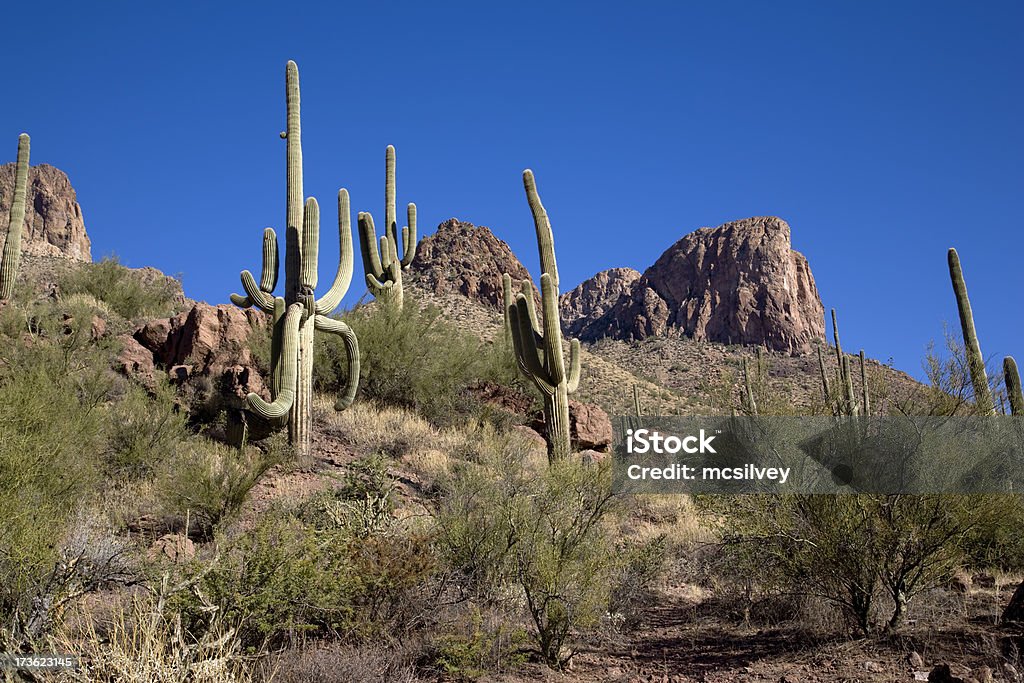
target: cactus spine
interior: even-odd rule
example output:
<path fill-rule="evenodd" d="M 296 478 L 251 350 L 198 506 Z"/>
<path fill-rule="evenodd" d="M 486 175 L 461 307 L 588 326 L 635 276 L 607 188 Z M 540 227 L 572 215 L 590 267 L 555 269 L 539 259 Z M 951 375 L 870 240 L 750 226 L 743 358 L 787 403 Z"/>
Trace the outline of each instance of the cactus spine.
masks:
<path fill-rule="evenodd" d="M 372 215 L 368 212 L 359 212 L 358 219 L 361 251 L 368 290 L 376 298 L 390 303 L 399 309 L 403 306 L 404 298 L 402 271 L 409 268 L 414 258 L 417 244 L 417 210 L 414 202 L 407 205 L 407 225 L 402 228 L 402 251 L 399 257 L 396 203 L 396 163 L 394 146 L 389 145 L 386 150 L 385 217 L 384 235 L 379 238 L 379 247 Z"/>
<path fill-rule="evenodd" d="M 981 351 L 974 323 L 972 311 L 958 255 L 955 249 L 948 249 L 948 263 L 951 280 L 957 302 L 958 310 L 968 367 L 974 393 L 976 407 L 982 412 L 994 413 L 994 405 L 987 379 L 984 360 Z"/>
<path fill-rule="evenodd" d="M 12 297 L 20 263 L 21 237 L 26 211 L 26 200 L 28 179 L 30 148 L 30 137 L 23 133 L 19 136 L 14 195 L 9 214 L 8 232 L 0 265 L 0 300 L 8 300 Z"/>
<path fill-rule="evenodd" d="M 568 401 L 568 395 L 577 389 L 580 377 L 580 346 L 578 340 L 571 340 L 569 370 L 564 363 L 558 303 L 558 276 L 551 225 L 538 193 L 532 172 L 528 169 L 523 172 L 523 181 L 535 226 L 542 271 L 541 279 L 542 325 L 538 321 L 534 303 L 534 289 L 529 279 L 524 279 L 520 284 L 520 292 L 512 297 L 511 277 L 506 273 L 503 277 L 503 289 L 506 295 L 505 309 L 517 364 L 524 375 L 532 381 L 543 396 L 549 460 L 553 462 L 568 457 L 571 453 Z"/>
<path fill-rule="evenodd" d="M 342 188 L 338 194 L 339 263 L 332 286 L 320 299 L 314 297 L 318 278 L 319 206 L 314 198 L 303 199 L 299 79 L 297 65 L 289 60 L 286 70 L 287 130 L 281 135 L 286 141 L 286 185 L 287 189 L 285 279 L 285 296 L 275 298 L 273 294 L 278 278 L 278 244 L 273 228 L 264 230 L 262 271 L 259 284 L 248 270 L 242 271 L 241 280 L 246 296 L 232 294 L 231 301 L 242 308 L 256 307 L 273 316 L 271 403 L 252 393 L 246 399 L 249 415 L 274 429 L 288 425 L 290 441 L 301 459 L 309 457 L 312 425 L 312 374 L 315 331 L 339 335 L 343 339 L 348 357 L 348 383 L 334 405 L 336 410 L 346 409 L 354 400 L 359 378 L 359 356 L 356 335 L 346 324 L 329 316 L 340 303 L 350 285 L 353 268 L 351 221 L 348 192 Z"/>

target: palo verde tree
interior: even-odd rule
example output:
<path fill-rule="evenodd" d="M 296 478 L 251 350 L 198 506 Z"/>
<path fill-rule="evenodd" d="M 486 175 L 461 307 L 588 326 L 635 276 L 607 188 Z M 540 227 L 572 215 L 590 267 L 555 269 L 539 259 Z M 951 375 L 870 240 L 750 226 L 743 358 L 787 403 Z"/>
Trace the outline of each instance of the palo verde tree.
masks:
<path fill-rule="evenodd" d="M 247 269 L 240 274 L 246 296 L 232 295 L 232 302 L 243 308 L 255 307 L 273 315 L 271 371 L 271 403 L 252 393 L 247 396 L 246 427 L 256 427 L 263 432 L 288 426 L 290 440 L 299 459 L 309 457 L 312 422 L 314 342 L 315 331 L 338 335 L 343 338 L 348 360 L 347 382 L 335 405 L 335 410 L 343 410 L 353 402 L 359 381 L 359 355 L 357 337 L 347 324 L 330 316 L 347 292 L 352 278 L 353 258 L 349 197 L 345 188 L 338 192 L 339 263 L 332 287 L 321 297 L 316 299 L 319 231 L 319 207 L 315 198 L 304 199 L 303 190 L 299 79 L 296 62 L 288 61 L 286 69 L 287 129 L 281 135 L 286 141 L 286 182 L 287 188 L 285 286 L 283 298 L 273 296 L 278 277 L 278 249 L 276 232 L 270 227 L 264 231 L 262 272 L 259 284 Z"/>

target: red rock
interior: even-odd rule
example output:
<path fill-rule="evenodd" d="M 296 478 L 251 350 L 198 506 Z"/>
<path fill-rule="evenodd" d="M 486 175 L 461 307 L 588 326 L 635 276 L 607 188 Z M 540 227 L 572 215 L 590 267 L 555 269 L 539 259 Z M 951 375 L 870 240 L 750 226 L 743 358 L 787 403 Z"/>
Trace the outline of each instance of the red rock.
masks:
<path fill-rule="evenodd" d="M 117 338 L 123 348 L 118 356 L 115 368 L 126 375 L 134 377 L 147 384 L 153 381 L 155 367 L 152 353 L 133 337 L 129 335 L 122 335 Z"/>
<path fill-rule="evenodd" d="M 607 451 L 612 441 L 612 427 L 610 419 L 606 412 L 597 405 L 585 403 L 569 399 L 570 437 L 572 445 L 575 450 L 584 450 Z M 533 415 L 530 427 L 540 434 L 546 434 L 546 427 L 543 412 L 539 411 Z"/>
<path fill-rule="evenodd" d="M 21 241 L 22 252 L 29 255 L 58 257 L 87 262 L 91 261 L 91 244 L 86 232 L 82 211 L 68 176 L 62 171 L 48 164 L 41 164 L 30 167 L 26 214 Z M 9 224 L 9 212 L 13 197 L 16 164 L 9 163 L 0 166 L 0 249 L 6 240 Z"/>
<path fill-rule="evenodd" d="M 167 534 L 158 539 L 147 551 L 147 558 L 151 561 L 169 561 L 175 564 L 187 562 L 195 556 L 196 550 L 193 541 L 183 534 Z"/>
<path fill-rule="evenodd" d="M 598 319 L 625 298 L 630 296 L 634 286 L 641 277 L 641 273 L 631 268 L 613 268 L 601 272 L 585 281 L 572 290 L 561 295 L 559 303 L 563 327 L 569 336 L 575 336 L 590 322 Z"/>
<path fill-rule="evenodd" d="M 814 341 L 824 338 L 824 311 L 806 258 L 791 249 L 789 224 L 776 217 L 755 217 L 689 233 L 668 249 L 631 287 L 628 296 L 622 293 L 627 286 L 620 284 L 610 294 L 618 297 L 614 303 L 599 300 L 573 311 L 572 330 L 583 340 L 594 340 L 607 336 L 630 340 L 677 332 L 698 340 L 735 344 L 754 344 L 789 353 L 809 352 Z M 598 292 L 606 285 L 599 280 L 580 287 Z"/>
<path fill-rule="evenodd" d="M 487 227 L 477 226 L 452 218 L 440 224 L 435 234 L 420 241 L 415 259 L 410 267 L 409 281 L 436 294 L 458 293 L 484 304 L 501 308 L 503 296 L 502 274 L 507 273 L 515 280 L 530 278 L 529 273 L 516 257 L 507 243 L 497 238 Z"/>

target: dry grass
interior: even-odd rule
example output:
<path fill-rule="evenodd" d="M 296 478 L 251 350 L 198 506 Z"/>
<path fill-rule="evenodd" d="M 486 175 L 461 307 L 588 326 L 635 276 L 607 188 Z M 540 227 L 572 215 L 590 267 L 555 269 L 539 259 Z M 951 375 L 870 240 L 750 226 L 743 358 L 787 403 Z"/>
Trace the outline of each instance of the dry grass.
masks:
<path fill-rule="evenodd" d="M 234 631 L 217 624 L 196 643 L 184 632 L 179 615 L 165 614 L 162 600 L 145 595 L 133 595 L 127 602 L 99 613 L 87 609 L 74 620 L 78 628 L 62 625 L 51 640 L 54 651 L 75 653 L 80 662 L 80 669 L 61 673 L 56 680 L 69 682 L 90 681 L 116 681 L 120 683 L 249 683 L 257 680 L 253 673 L 256 656 L 243 655 Z"/>

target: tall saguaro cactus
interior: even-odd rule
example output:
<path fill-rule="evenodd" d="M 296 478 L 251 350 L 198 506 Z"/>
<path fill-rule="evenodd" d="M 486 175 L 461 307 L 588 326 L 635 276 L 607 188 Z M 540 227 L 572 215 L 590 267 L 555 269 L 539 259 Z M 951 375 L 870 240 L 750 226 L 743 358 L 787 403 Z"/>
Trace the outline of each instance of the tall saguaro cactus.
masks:
<path fill-rule="evenodd" d="M 9 300 L 12 296 L 20 262 L 21 238 L 26 211 L 26 201 L 29 169 L 30 137 L 23 133 L 19 136 L 14 195 L 9 214 L 8 232 L 0 265 L 0 300 Z"/>
<path fill-rule="evenodd" d="M 958 255 L 954 248 L 949 248 L 948 253 L 948 263 L 951 280 L 957 303 L 968 366 L 974 394 L 976 407 L 982 412 L 994 413 L 994 405 L 988 382 L 983 358 L 974 323 L 972 311 Z"/>
<path fill-rule="evenodd" d="M 375 298 L 389 302 L 401 310 L 404 299 L 402 271 L 408 270 L 414 258 L 417 244 L 417 210 L 414 202 L 407 205 L 407 225 L 401 229 L 402 241 L 401 257 L 399 253 L 396 202 L 396 167 L 395 148 L 390 145 L 386 149 L 385 216 L 384 234 L 379 238 L 379 247 L 372 215 L 368 212 L 360 212 L 358 216 L 360 243 L 367 286 Z"/>
<path fill-rule="evenodd" d="M 547 434 L 549 461 L 566 459 L 571 453 L 568 395 L 576 391 L 580 377 L 580 346 L 578 340 L 571 340 L 568 370 L 564 361 L 558 302 L 558 276 L 551 225 L 538 193 L 532 172 L 528 169 L 523 172 L 524 185 L 535 225 L 542 271 L 540 279 L 541 288 L 542 318 L 538 321 L 534 301 L 534 290 L 530 279 L 521 280 L 519 292 L 513 298 L 511 278 L 507 273 L 503 277 L 506 321 L 512 341 L 517 364 L 524 375 L 530 379 L 542 394 Z"/>
<path fill-rule="evenodd" d="M 314 294 L 318 281 L 319 207 L 314 197 L 303 200 L 302 160 L 298 66 L 290 60 L 286 68 L 287 130 L 281 135 L 286 141 L 286 184 L 287 188 L 285 286 L 284 296 L 275 298 L 273 294 L 278 278 L 278 247 L 276 234 L 272 228 L 264 230 L 262 271 L 259 284 L 248 270 L 242 271 L 241 280 L 246 296 L 231 295 L 232 302 L 243 308 L 255 307 L 273 315 L 271 402 L 266 402 L 258 394 L 250 393 L 246 399 L 249 416 L 272 428 L 288 425 L 290 441 L 301 459 L 309 456 L 312 425 L 312 378 L 315 331 L 339 335 L 343 339 L 348 357 L 348 382 L 335 404 L 336 411 L 346 409 L 354 400 L 359 378 L 359 355 L 357 337 L 348 325 L 329 316 L 340 303 L 350 285 L 353 269 L 351 218 L 348 193 L 344 188 L 338 194 L 339 261 L 332 287 L 318 300 Z"/>

